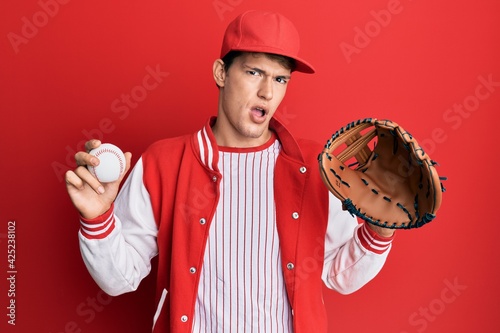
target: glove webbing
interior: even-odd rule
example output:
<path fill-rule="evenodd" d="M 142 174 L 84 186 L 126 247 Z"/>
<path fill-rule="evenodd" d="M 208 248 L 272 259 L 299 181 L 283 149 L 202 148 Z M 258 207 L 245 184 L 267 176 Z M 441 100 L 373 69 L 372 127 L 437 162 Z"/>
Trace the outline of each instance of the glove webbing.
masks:
<path fill-rule="evenodd" d="M 337 157 L 343 163 L 354 156 L 360 164 L 365 164 L 369 157 L 371 153 L 368 144 L 372 139 L 376 137 L 376 128 L 372 128 L 362 136 L 359 132 L 348 138 L 346 141 L 347 148 L 340 153 Z M 370 125 L 365 126 L 369 127 Z M 365 129 L 361 128 L 360 130 Z"/>

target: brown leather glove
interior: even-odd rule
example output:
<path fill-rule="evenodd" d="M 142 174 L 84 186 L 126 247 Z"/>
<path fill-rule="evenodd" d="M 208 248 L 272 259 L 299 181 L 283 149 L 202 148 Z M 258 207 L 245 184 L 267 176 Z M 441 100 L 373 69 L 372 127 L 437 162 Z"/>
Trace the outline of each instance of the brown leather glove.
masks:
<path fill-rule="evenodd" d="M 446 177 L 439 177 L 435 167 L 436 163 L 423 151 L 413 136 L 397 124 L 389 120 L 379 120 L 372 118 L 366 118 L 351 123 L 337 131 L 327 143 L 323 151 L 319 156 L 320 173 L 325 184 L 332 193 L 342 201 L 344 209 L 374 225 L 388 228 L 405 229 L 421 227 L 434 219 L 442 201 L 442 194 L 445 190 L 441 182 Z M 372 141 L 375 145 L 372 150 L 369 146 Z"/>

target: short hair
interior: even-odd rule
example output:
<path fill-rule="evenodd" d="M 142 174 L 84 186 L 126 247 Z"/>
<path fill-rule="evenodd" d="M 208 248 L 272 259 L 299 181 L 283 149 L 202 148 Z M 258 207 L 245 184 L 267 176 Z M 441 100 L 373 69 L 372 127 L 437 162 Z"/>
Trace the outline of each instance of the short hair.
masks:
<path fill-rule="evenodd" d="M 270 53 L 262 53 L 268 58 L 276 61 L 285 68 L 290 70 L 292 73 L 296 68 L 296 64 L 295 60 L 289 57 L 281 55 Z M 227 72 L 234 61 L 238 57 L 246 53 L 254 53 L 256 52 L 234 51 L 234 50 L 227 53 L 222 59 L 224 63 L 224 70 Z"/>

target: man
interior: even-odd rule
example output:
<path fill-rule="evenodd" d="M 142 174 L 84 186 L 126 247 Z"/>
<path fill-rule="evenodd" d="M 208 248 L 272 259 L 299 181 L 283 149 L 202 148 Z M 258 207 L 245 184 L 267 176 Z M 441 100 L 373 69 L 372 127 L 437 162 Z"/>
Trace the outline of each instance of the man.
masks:
<path fill-rule="evenodd" d="M 312 66 L 298 56 L 299 42 L 298 34 L 292 23 L 280 14 L 251 10 L 238 16 L 226 29 L 220 58 L 213 63 L 213 76 L 219 90 L 218 113 L 200 130 L 194 134 L 157 141 L 142 154 L 117 196 L 121 180 L 101 185 L 83 166 L 98 163 L 97 159 L 84 152 L 77 153 L 76 159 L 80 167 L 66 174 L 67 190 L 81 216 L 80 242 L 82 255 L 90 273 L 102 289 L 113 296 L 135 290 L 151 268 L 150 259 L 159 255 L 156 298 L 157 309 L 153 319 L 153 332 L 326 332 L 327 318 L 322 298 L 322 283 L 341 293 L 350 293 L 360 288 L 379 272 L 390 250 L 393 231 L 358 222 L 341 208 L 341 202 L 328 192 L 319 175 L 317 158 L 322 146 L 309 141 L 296 139 L 273 116 L 284 96 L 293 71 L 314 73 Z M 98 146 L 100 141 L 87 142 L 88 149 Z M 132 157 L 127 153 L 127 171 Z"/>

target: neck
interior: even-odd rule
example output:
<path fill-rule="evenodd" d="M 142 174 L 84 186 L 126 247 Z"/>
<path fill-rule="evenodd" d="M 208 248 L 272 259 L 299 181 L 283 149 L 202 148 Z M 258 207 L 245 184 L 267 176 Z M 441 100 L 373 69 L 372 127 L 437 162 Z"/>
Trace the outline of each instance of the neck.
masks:
<path fill-rule="evenodd" d="M 266 128 L 260 135 L 256 136 L 247 136 L 242 134 L 230 127 L 221 125 L 220 121 L 218 118 L 216 122 L 213 126 L 212 129 L 217 145 L 226 147 L 243 148 L 248 148 L 260 146 L 268 142 L 271 138 L 272 134 L 269 128 Z"/>

